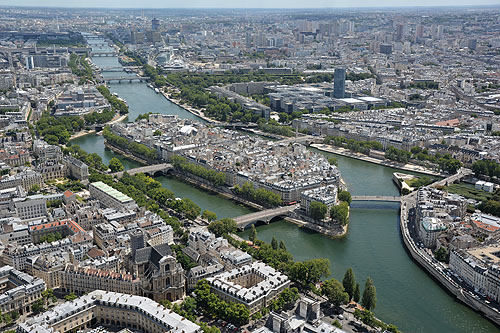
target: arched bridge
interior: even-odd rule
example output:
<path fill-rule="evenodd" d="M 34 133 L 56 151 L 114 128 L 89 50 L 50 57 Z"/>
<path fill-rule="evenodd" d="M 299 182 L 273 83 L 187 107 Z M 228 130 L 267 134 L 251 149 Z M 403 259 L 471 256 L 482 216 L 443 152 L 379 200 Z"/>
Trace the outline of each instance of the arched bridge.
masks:
<path fill-rule="evenodd" d="M 401 202 L 401 197 L 397 196 L 352 196 L 352 201 L 377 201 L 396 202 Z"/>
<path fill-rule="evenodd" d="M 163 175 L 167 175 L 168 171 L 173 170 L 173 166 L 171 164 L 165 163 L 161 163 L 163 164 L 158 164 L 145 166 L 132 169 L 119 172 L 113 173 L 111 175 L 118 178 L 121 178 L 126 171 L 129 175 L 134 175 L 139 173 L 143 173 L 150 176 L 154 176 L 159 174 Z"/>
<path fill-rule="evenodd" d="M 250 225 L 258 221 L 262 221 L 268 223 L 274 218 L 280 216 L 288 216 L 288 214 L 298 208 L 300 204 L 295 204 L 297 205 L 286 206 L 269 209 L 248 214 L 233 218 L 236 223 L 238 228 L 243 230 Z"/>
<path fill-rule="evenodd" d="M 117 55 L 117 52 L 115 51 L 92 51 L 90 54 L 91 57 L 112 57 Z"/>

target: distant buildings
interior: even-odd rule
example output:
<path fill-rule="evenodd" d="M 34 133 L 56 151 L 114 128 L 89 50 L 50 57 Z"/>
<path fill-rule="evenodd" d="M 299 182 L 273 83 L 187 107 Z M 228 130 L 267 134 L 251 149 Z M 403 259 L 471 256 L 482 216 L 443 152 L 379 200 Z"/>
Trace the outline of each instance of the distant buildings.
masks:
<path fill-rule="evenodd" d="M 0 297 L 0 311 L 4 314 L 10 313 L 16 310 L 20 315 L 31 312 L 31 307 L 34 302 L 41 298 L 41 294 L 46 288 L 45 282 L 42 279 L 33 277 L 10 266 L 4 266 L 0 268 L 0 286 L 2 286 Z"/>
<path fill-rule="evenodd" d="M 334 97 L 337 98 L 344 98 L 345 96 L 345 86 L 346 72 L 345 68 L 336 68 L 334 72 Z"/>

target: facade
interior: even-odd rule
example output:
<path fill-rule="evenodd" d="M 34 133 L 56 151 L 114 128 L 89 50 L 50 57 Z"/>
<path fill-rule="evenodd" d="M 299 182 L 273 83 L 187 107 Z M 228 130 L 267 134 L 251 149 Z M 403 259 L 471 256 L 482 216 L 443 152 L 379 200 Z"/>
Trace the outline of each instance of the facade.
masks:
<path fill-rule="evenodd" d="M 4 189 L 9 188 L 20 186 L 26 191 L 30 190 L 34 185 L 38 185 L 41 189 L 44 185 L 43 178 L 41 174 L 32 170 L 28 170 L 21 172 L 11 176 L 5 176 L 0 179 L 0 189 Z"/>
<path fill-rule="evenodd" d="M 60 277 L 60 289 L 64 292 L 68 293 L 73 292 L 76 294 L 82 294 L 96 290 L 100 290 L 116 292 L 134 295 L 137 295 L 141 281 L 130 274 L 120 273 L 112 271 L 101 269 L 77 267 L 76 269 L 73 265 L 67 265 L 66 268 L 59 273 Z"/>
<path fill-rule="evenodd" d="M 102 204 L 107 207 L 115 208 L 119 210 L 124 209 L 126 210 L 131 209 L 135 209 L 137 206 L 134 200 L 126 195 L 106 184 L 100 181 L 89 184 L 89 189 L 91 197 L 95 198 Z"/>
<path fill-rule="evenodd" d="M 334 72 L 334 97 L 337 98 L 345 98 L 345 88 L 346 72 L 345 68 L 336 68 Z"/>
<path fill-rule="evenodd" d="M 213 292 L 225 301 L 244 304 L 252 314 L 267 306 L 281 291 L 290 285 L 290 281 L 287 276 L 281 273 L 261 262 L 253 262 L 255 263 L 231 270 L 206 279 L 210 285 Z"/>
<path fill-rule="evenodd" d="M 10 266 L 0 267 L 0 285 L 2 294 L 0 294 L 0 311 L 4 314 L 16 311 L 20 314 L 31 312 L 31 305 L 41 297 L 41 293 L 46 289 L 45 283 L 42 279 L 33 277 Z"/>
<path fill-rule="evenodd" d="M 444 225 L 439 219 L 432 217 L 424 217 L 419 224 L 419 236 L 425 247 L 431 248 L 435 248 L 438 235 L 447 228 Z"/>
<path fill-rule="evenodd" d="M 30 199 L 23 201 L 19 201 L 15 203 L 16 214 L 20 219 L 24 220 L 47 216 L 47 212 L 46 199 L 42 198 L 40 199 Z"/>
<path fill-rule="evenodd" d="M 68 174 L 71 177 L 80 180 L 87 180 L 89 175 L 88 166 L 83 162 L 71 156 L 66 156 L 63 160 L 63 162 L 66 166 Z"/>
<path fill-rule="evenodd" d="M 328 207 L 328 211 L 330 211 L 331 207 L 335 205 L 337 200 L 337 194 L 338 190 L 336 185 L 329 185 L 327 186 L 321 187 L 302 192 L 301 195 L 300 205 L 301 209 L 305 210 L 309 215 L 310 211 L 310 206 L 311 202 L 316 201 L 320 202 L 324 204 Z"/>
<path fill-rule="evenodd" d="M 195 333 L 201 331 L 199 326 L 145 297 L 136 296 L 99 290 L 96 290 L 73 301 L 59 305 L 36 317 L 19 324 L 17 333 L 30 333 L 35 332 L 39 333 L 66 332 L 81 329 L 87 329 L 99 325 L 110 325 L 116 327 L 124 327 L 150 333 L 162 333 L 166 332 L 179 333 Z"/>

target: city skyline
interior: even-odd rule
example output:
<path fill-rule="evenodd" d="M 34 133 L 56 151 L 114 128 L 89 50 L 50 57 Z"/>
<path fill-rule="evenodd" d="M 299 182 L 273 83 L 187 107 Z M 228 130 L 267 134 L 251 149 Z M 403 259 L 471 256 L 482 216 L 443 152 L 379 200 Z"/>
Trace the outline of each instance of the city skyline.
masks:
<path fill-rule="evenodd" d="M 128 8 L 132 9 L 163 8 L 222 8 L 255 9 L 263 8 L 278 9 L 303 9 L 326 8 L 362 8 L 413 7 L 417 8 L 428 7 L 453 7 L 468 6 L 472 7 L 483 6 L 492 6 L 499 5 L 496 0 L 482 0 L 473 2 L 469 0 L 440 0 L 436 1 L 428 0 L 423 0 L 416 5 L 413 1 L 403 0 L 405 1 L 387 0 L 378 1 L 376 5 L 372 2 L 364 0 L 356 0 L 352 1 L 342 0 L 338 1 L 322 0 L 315 0 L 304 3 L 303 1 L 295 0 L 286 1 L 282 0 L 267 1 L 261 0 L 253 1 L 250 5 L 248 2 L 240 0 L 230 2 L 225 0 L 190 0 L 179 3 L 167 3 L 157 0 L 150 1 L 146 4 L 130 0 L 121 1 L 119 0 L 112 0 L 103 2 L 96 0 L 73 1 L 55 0 L 50 1 L 28 0 L 21 0 L 16 2 L 14 6 L 10 1 L 6 1 L 0 0 L 0 6 L 27 7 L 50 7 L 73 8 Z"/>

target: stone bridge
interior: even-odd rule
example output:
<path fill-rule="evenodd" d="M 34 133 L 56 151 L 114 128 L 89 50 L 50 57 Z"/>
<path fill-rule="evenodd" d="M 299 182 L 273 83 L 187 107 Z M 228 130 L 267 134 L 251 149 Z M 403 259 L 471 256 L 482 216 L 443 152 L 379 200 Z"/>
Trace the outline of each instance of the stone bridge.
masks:
<path fill-rule="evenodd" d="M 233 218 L 237 225 L 239 229 L 243 230 L 250 225 L 258 221 L 262 221 L 268 224 L 273 219 L 280 216 L 285 217 L 291 212 L 298 208 L 300 204 L 295 204 L 295 205 L 279 207 L 260 211 L 240 216 Z"/>
<path fill-rule="evenodd" d="M 124 76 L 120 76 L 122 77 L 112 77 L 102 78 L 102 80 L 101 81 L 110 83 L 111 82 L 116 82 L 120 83 L 124 81 L 132 82 L 133 81 L 137 81 L 141 82 L 148 81 L 151 79 L 149 77 L 129 76 L 130 77 Z"/>
<path fill-rule="evenodd" d="M 165 163 L 161 163 L 163 164 L 158 164 L 145 166 L 132 169 L 114 173 L 110 174 L 114 177 L 121 178 L 126 171 L 129 175 L 134 175 L 139 173 L 143 173 L 147 175 L 152 177 L 160 175 L 165 175 L 171 170 L 173 170 L 173 166 L 171 164 Z"/>

